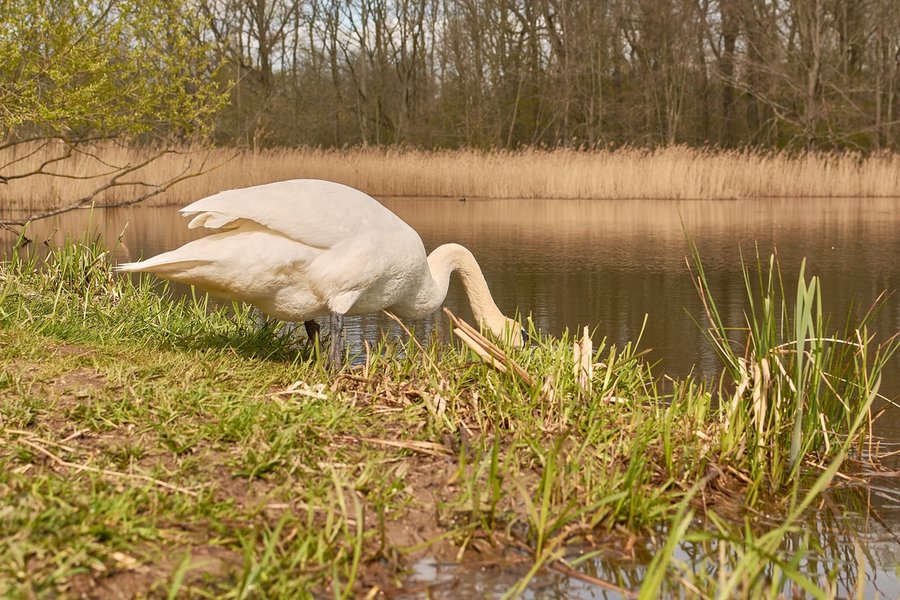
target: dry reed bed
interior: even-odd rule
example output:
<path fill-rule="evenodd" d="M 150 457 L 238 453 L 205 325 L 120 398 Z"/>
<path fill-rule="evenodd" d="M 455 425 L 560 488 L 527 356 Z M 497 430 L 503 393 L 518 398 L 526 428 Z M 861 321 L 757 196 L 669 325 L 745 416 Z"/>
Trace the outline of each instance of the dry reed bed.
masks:
<path fill-rule="evenodd" d="M 203 172 L 178 183 L 152 202 L 182 204 L 220 190 L 292 178 L 323 178 L 348 184 L 378 196 L 517 198 L 612 198 L 723 199 L 771 197 L 900 197 L 900 155 L 812 154 L 793 156 L 783 153 L 703 150 L 675 147 L 654 150 L 630 149 L 589 151 L 557 150 L 550 151 L 484 152 L 474 150 L 442 151 L 362 148 L 339 150 L 305 149 L 279 149 L 254 152 L 222 148 L 185 147 L 163 155 L 119 181 L 141 181 L 143 185 L 116 187 L 98 196 L 100 202 L 115 202 L 138 196 L 154 186 L 189 173 Z M 102 175 L 113 168 L 140 164 L 158 152 L 153 148 L 105 143 L 48 166 L 47 170 L 67 177 L 43 175 L 14 180 L 0 187 L 0 208 L 43 209 L 67 204 L 86 196 L 110 177 Z M 6 176 L 35 169 L 44 160 L 61 152 L 61 146 L 49 146 L 27 157 L 35 148 L 19 146 L 16 155 L 10 149 L 0 153 L 0 174 Z"/>

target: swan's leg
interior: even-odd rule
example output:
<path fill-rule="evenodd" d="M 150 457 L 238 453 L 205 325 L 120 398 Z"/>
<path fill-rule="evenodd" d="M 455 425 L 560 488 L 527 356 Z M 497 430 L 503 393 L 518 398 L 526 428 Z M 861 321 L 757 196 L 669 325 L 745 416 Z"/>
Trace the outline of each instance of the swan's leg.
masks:
<path fill-rule="evenodd" d="M 257 331 L 264 329 L 267 325 L 269 320 L 267 315 L 254 306 L 255 307 L 251 307 L 250 311 Z"/>
<path fill-rule="evenodd" d="M 333 368 L 339 368 L 342 360 L 342 341 L 343 315 L 333 312 L 330 316 L 330 339 L 329 362 Z"/>
<path fill-rule="evenodd" d="M 304 326 L 307 334 L 310 341 L 315 341 L 319 337 L 320 333 L 320 327 L 318 323 L 314 320 L 308 320 L 304 322 Z"/>

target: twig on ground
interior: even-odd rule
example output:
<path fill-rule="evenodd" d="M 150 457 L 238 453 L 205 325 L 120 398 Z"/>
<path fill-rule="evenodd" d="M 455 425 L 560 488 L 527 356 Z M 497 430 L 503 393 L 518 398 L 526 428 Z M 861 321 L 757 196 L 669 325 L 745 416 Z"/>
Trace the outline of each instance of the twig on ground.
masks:
<path fill-rule="evenodd" d="M 344 436 L 337 436 L 342 441 L 347 441 L 353 443 L 368 443 L 404 449 L 434 456 L 443 457 L 452 456 L 453 454 L 447 447 L 437 443 L 415 440 L 394 440 L 366 437 Z"/>
<path fill-rule="evenodd" d="M 599 578 L 579 571 L 568 566 L 560 560 L 555 560 L 547 563 L 547 567 L 563 574 L 597 586 L 607 590 L 613 591 L 625 598 L 637 598 L 639 595 L 632 591 L 605 580 Z M 507 541 L 513 546 L 533 556 L 535 550 L 521 540 L 514 537 L 507 537 Z"/>
<path fill-rule="evenodd" d="M 38 452 L 61 466 L 79 471 L 86 471 L 117 478 L 147 482 L 159 487 L 185 494 L 194 497 L 198 496 L 197 492 L 142 474 L 133 474 L 99 468 L 84 464 L 74 463 L 66 460 L 53 453 L 37 443 L 23 437 L 18 440 L 18 442 L 27 446 Z"/>
<path fill-rule="evenodd" d="M 581 572 L 565 565 L 559 560 L 549 564 L 548 567 L 566 576 L 574 578 L 617 593 L 626 598 L 637 598 L 638 594 L 630 590 L 623 588 L 603 579 Z"/>

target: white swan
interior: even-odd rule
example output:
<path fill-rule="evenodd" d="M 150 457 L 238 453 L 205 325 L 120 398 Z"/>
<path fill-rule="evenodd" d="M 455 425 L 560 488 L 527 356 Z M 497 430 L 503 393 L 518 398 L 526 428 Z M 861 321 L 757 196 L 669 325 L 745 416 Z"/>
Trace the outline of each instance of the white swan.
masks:
<path fill-rule="evenodd" d="M 328 181 L 299 179 L 225 191 L 194 202 L 180 211 L 185 216 L 193 216 L 188 228 L 204 227 L 218 232 L 143 261 L 119 264 L 118 271 L 149 272 L 173 281 L 193 285 L 216 296 L 252 304 L 268 315 L 290 322 L 305 322 L 311 337 L 319 330 L 313 319 L 330 313 L 332 330 L 329 358 L 336 365 L 340 363 L 342 316 L 365 314 L 387 309 L 401 317 L 420 318 L 434 312 L 445 300 L 451 272 L 456 270 L 461 276 L 475 318 L 483 328 L 512 345 L 521 346 L 526 336 L 519 323 L 504 316 L 493 301 L 481 270 L 471 252 L 459 244 L 443 244 L 427 256 L 421 238 L 410 226 L 371 197 L 351 187 Z"/>

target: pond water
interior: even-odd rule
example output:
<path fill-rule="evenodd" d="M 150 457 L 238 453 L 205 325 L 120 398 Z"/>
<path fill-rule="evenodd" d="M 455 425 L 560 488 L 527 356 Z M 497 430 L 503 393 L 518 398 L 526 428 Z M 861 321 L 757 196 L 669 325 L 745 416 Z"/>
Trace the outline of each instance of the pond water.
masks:
<path fill-rule="evenodd" d="M 820 275 L 825 310 L 838 326 L 852 306 L 868 308 L 881 292 L 893 292 L 872 323 L 879 336 L 887 338 L 900 330 L 900 199 L 766 199 L 731 201 L 606 200 L 479 200 L 391 198 L 382 202 L 417 230 L 429 249 L 452 240 L 470 248 L 480 263 L 500 309 L 530 315 L 537 327 L 550 335 L 589 326 L 596 342 L 603 337 L 620 346 L 639 337 L 646 318 L 641 344 L 658 363 L 655 371 L 681 377 L 692 371 L 704 377 L 715 377 L 722 367 L 690 316 L 700 320 L 703 310 L 684 259 L 688 252 L 686 233 L 697 243 L 725 323 L 742 325 L 745 293 L 740 267 L 741 255 L 754 262 L 757 249 L 764 259 L 777 250 L 787 287 L 793 290 L 802 258 L 807 259 L 807 274 Z M 867 597 L 900 598 L 897 567 L 900 557 L 900 477 L 876 479 L 866 490 L 839 490 L 832 494 L 834 524 L 817 528 L 823 563 L 806 566 L 806 570 L 845 569 L 849 594 L 860 570 Z M 37 240 L 94 230 L 111 240 L 124 231 L 116 253 L 117 260 L 134 260 L 174 248 L 195 236 L 173 207 L 140 207 L 127 209 L 80 211 L 39 223 L 29 233 Z M 451 580 L 446 597 L 484 596 L 512 583 L 488 568 L 483 578 L 469 570 L 462 579 L 456 567 L 423 562 L 417 572 L 426 580 Z M 563 577 L 549 576 L 535 580 L 531 597 L 617 597 L 587 584 Z M 347 320 L 348 341 L 358 349 L 362 340 L 397 332 L 397 325 L 381 316 Z M 900 449 L 900 410 L 889 410 L 875 425 L 887 451 Z M 895 401 L 900 391 L 900 360 L 895 359 L 885 374 L 881 392 Z M 453 281 L 446 305 L 466 319 L 471 318 L 459 281 Z M 446 319 L 440 313 L 415 325 L 417 335 L 429 335 L 434 329 L 447 336 Z M 639 567 L 632 574 L 618 569 L 620 582 L 633 589 L 641 574 Z M 715 549 L 680 548 L 684 559 Z M 598 573 L 612 573 L 608 564 L 598 561 L 590 567 Z M 860 563 L 851 538 L 860 541 L 865 559 Z"/>

